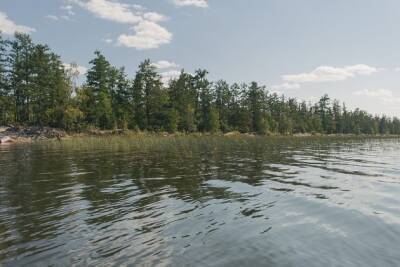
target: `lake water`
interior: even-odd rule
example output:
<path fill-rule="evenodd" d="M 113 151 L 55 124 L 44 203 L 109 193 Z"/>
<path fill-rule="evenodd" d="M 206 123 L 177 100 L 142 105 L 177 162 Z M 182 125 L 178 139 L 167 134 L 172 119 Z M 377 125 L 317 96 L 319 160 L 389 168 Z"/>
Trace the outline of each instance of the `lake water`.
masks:
<path fill-rule="evenodd" d="M 323 139 L 257 138 L 247 141 L 211 140 L 200 141 L 167 141 L 168 145 L 143 148 L 126 145 L 107 145 L 108 140 L 96 145 L 41 144 L 0 146 L 0 266 L 228 266 L 400 266 L 400 139 Z"/>

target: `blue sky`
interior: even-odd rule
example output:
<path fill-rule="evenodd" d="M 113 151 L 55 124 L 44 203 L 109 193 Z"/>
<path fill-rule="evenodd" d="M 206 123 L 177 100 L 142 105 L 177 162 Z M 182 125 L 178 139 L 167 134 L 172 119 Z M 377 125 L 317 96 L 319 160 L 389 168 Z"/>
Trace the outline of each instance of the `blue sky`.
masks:
<path fill-rule="evenodd" d="M 221 0 L 0 0 L 0 30 L 7 35 L 16 30 L 30 33 L 36 42 L 46 43 L 61 56 L 65 63 L 75 62 L 84 68 L 92 57 L 95 49 L 101 50 L 115 66 L 125 66 L 130 76 L 134 73 L 139 62 L 146 58 L 159 63 L 160 71 L 166 77 L 173 77 L 181 67 L 192 73 L 197 68 L 205 68 L 210 71 L 210 78 L 214 80 L 222 78 L 230 82 L 248 82 L 254 80 L 266 85 L 270 90 L 307 100 L 315 100 L 324 93 L 345 102 L 352 108 L 357 107 L 376 113 L 400 116 L 400 30 L 400 1 L 394 0 Z"/>

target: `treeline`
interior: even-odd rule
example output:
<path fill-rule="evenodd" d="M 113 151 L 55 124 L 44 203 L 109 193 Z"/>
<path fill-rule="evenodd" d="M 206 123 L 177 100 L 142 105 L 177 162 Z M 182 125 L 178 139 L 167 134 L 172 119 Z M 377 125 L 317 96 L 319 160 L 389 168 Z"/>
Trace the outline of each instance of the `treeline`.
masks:
<path fill-rule="evenodd" d="M 309 103 L 271 93 L 255 82 L 248 84 L 229 84 L 223 80 L 212 82 L 207 80 L 207 70 L 197 70 L 193 75 L 182 71 L 179 77 L 170 81 L 167 85 L 163 83 L 160 75 L 150 61 L 146 60 L 140 64 L 133 78 L 129 78 L 124 68 L 116 68 L 97 50 L 92 60 L 83 85 L 77 87 L 74 81 L 77 75 L 73 70 L 65 68 L 59 56 L 53 53 L 46 45 L 34 44 L 28 35 L 16 33 L 13 39 L 4 39 L 0 34 L 0 125 L 14 124 L 57 127 L 72 131 L 82 131 L 90 127 L 102 129 L 123 129 L 177 132 L 223 132 L 236 131 L 261 134 L 276 133 L 284 134 L 303 133 L 351 134 L 400 134 L 400 119 L 381 116 L 375 116 L 358 109 L 351 111 L 337 101 L 325 95 L 317 103 Z"/>

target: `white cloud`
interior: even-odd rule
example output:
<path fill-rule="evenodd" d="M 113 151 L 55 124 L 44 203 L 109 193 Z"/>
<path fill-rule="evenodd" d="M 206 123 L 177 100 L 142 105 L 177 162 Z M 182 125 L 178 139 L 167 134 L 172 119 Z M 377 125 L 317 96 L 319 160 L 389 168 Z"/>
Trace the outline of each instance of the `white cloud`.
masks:
<path fill-rule="evenodd" d="M 143 14 L 143 18 L 146 20 L 148 20 L 154 22 L 159 22 L 167 20 L 167 16 L 166 18 L 165 16 L 155 12 L 147 12 Z"/>
<path fill-rule="evenodd" d="M 163 72 L 159 75 L 161 75 L 161 80 L 164 85 L 168 85 L 168 84 L 171 80 L 179 78 L 180 74 L 181 76 L 181 71 L 176 70 L 173 70 L 169 71 Z"/>
<path fill-rule="evenodd" d="M 208 7 L 208 1 L 206 0 L 173 0 L 173 3 L 178 6 L 192 6 L 204 8 Z"/>
<path fill-rule="evenodd" d="M 109 38 L 107 38 L 103 39 L 104 42 L 109 43 L 109 44 L 113 42 L 113 39 Z"/>
<path fill-rule="evenodd" d="M 66 6 L 61 6 L 60 9 L 65 10 L 69 16 L 74 16 L 75 14 L 75 12 L 73 10 L 73 6 L 71 5 L 64 5 Z"/>
<path fill-rule="evenodd" d="M 59 17 L 61 18 L 60 19 L 66 20 L 67 21 L 71 21 L 71 18 L 69 16 L 63 15 Z"/>
<path fill-rule="evenodd" d="M 393 96 L 393 92 L 391 90 L 383 89 L 379 89 L 373 90 L 365 89 L 363 90 L 362 90 L 354 92 L 354 95 L 359 96 L 376 97 L 391 97 Z"/>
<path fill-rule="evenodd" d="M 66 6 L 61 6 L 60 9 L 65 10 L 72 10 L 73 8 L 73 6 L 71 5 L 64 5 Z"/>
<path fill-rule="evenodd" d="M 100 18 L 118 23 L 131 25 L 131 29 L 136 33 L 132 34 L 121 34 L 117 39 L 117 44 L 141 50 L 144 49 L 150 49 L 157 48 L 162 45 L 170 43 L 172 39 L 172 34 L 165 28 L 159 25 L 158 23 L 167 19 L 164 15 L 154 12 L 145 12 L 145 9 L 139 5 L 132 5 L 121 3 L 115 0 L 89 0 L 85 1 L 79 0 L 68 0 L 72 3 L 74 3 L 94 14 Z"/>
<path fill-rule="evenodd" d="M 64 15 L 60 16 L 52 15 L 46 15 L 45 18 L 56 21 L 62 20 L 71 21 L 71 18 L 68 16 Z"/>
<path fill-rule="evenodd" d="M 364 89 L 364 90 L 357 91 L 353 93 L 353 95 L 357 96 L 373 98 L 379 100 L 388 104 L 396 103 L 400 103 L 400 97 L 395 96 L 393 92 L 393 91 L 385 89 L 376 89 L 372 90 L 368 89 Z"/>
<path fill-rule="evenodd" d="M 152 67 L 153 66 L 159 70 L 165 70 L 161 72 L 160 71 L 161 79 L 162 83 L 166 86 L 168 85 L 171 80 L 179 78 L 181 74 L 181 70 L 178 70 L 179 66 L 178 64 L 164 60 L 162 60 L 152 63 Z"/>
<path fill-rule="evenodd" d="M 27 26 L 19 25 L 18 25 L 14 22 L 8 18 L 7 14 L 0 11 L 0 31 L 5 34 L 11 35 L 15 33 L 16 32 L 25 33 L 29 33 L 37 31 L 33 28 Z"/>
<path fill-rule="evenodd" d="M 400 72 L 400 67 L 398 67 L 396 68 L 395 69 L 396 72 Z"/>
<path fill-rule="evenodd" d="M 57 16 L 53 15 L 46 15 L 45 18 L 53 20 L 58 21 L 59 19 Z"/>
<path fill-rule="evenodd" d="M 387 98 L 381 98 L 382 101 L 388 104 L 399 104 L 400 102 L 400 97 L 389 97 L 391 98 L 385 97 Z M 398 108 L 398 105 L 396 105 L 396 108 Z"/>
<path fill-rule="evenodd" d="M 320 98 L 321 97 L 311 96 L 307 96 L 299 99 L 300 101 L 304 101 L 310 103 L 316 103 Z"/>
<path fill-rule="evenodd" d="M 131 6 L 127 4 L 120 3 L 115 1 L 103 0 L 91 0 L 87 1 L 75 0 L 71 0 L 71 2 L 75 3 L 81 7 L 89 11 L 94 14 L 100 18 L 120 23 L 130 24 L 134 24 L 139 23 L 142 19 L 140 15 L 131 10 Z"/>
<path fill-rule="evenodd" d="M 151 64 L 158 69 L 162 69 L 177 68 L 180 66 L 176 64 L 176 63 L 163 60 L 159 61 Z"/>
<path fill-rule="evenodd" d="M 98 17 L 104 19 L 119 23 L 135 25 L 146 20 L 154 22 L 158 22 L 163 21 L 167 19 L 164 15 L 154 12 L 143 12 L 144 8 L 138 5 L 132 5 L 121 3 L 117 1 L 113 0 L 90 0 L 86 1 L 78 0 L 70 0 L 70 2 L 74 3 L 83 8 L 94 14 Z"/>
<path fill-rule="evenodd" d="M 139 50 L 157 48 L 161 45 L 170 43 L 172 39 L 172 34 L 167 30 L 156 23 L 149 21 L 144 21 L 133 27 L 135 34 L 131 35 L 122 34 L 118 38 L 118 45 L 123 45 L 127 47 L 135 48 Z"/>
<path fill-rule="evenodd" d="M 147 9 L 141 5 L 137 4 L 132 4 L 132 7 L 137 10 L 144 11 Z"/>
<path fill-rule="evenodd" d="M 75 12 L 71 10 L 68 10 L 67 12 L 69 16 L 74 16 L 75 14 Z"/>
<path fill-rule="evenodd" d="M 321 66 L 309 73 L 305 73 L 290 75 L 283 75 L 282 78 L 285 82 L 296 83 L 318 82 L 322 82 L 343 81 L 356 76 L 357 75 L 370 75 L 379 71 L 379 69 L 363 64 L 358 64 L 360 65 L 348 66 L 341 68 L 326 66 Z"/>
<path fill-rule="evenodd" d="M 284 89 L 288 90 L 295 89 L 300 89 L 301 85 L 298 83 L 286 83 L 288 82 L 277 85 L 273 85 L 272 88 L 274 90 L 280 90 Z"/>
<path fill-rule="evenodd" d="M 77 75 L 82 75 L 86 74 L 87 70 L 87 68 L 86 67 L 75 64 L 73 64 L 63 63 L 64 68 L 67 70 L 68 70 Z"/>

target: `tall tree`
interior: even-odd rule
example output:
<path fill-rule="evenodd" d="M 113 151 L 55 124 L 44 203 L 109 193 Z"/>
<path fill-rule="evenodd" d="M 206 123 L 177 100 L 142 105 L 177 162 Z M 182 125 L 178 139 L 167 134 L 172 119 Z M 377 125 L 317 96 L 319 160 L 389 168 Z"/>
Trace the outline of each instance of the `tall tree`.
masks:
<path fill-rule="evenodd" d="M 9 41 L 5 40 L 0 31 L 0 125 L 10 123 L 13 115 L 9 114 L 12 112 L 12 107 L 11 103 L 13 103 L 9 90 L 8 71 L 8 49 Z"/>
<path fill-rule="evenodd" d="M 230 127 L 229 119 L 231 115 L 231 111 L 234 107 L 234 103 L 233 94 L 230 89 L 229 84 L 225 81 L 221 80 L 216 83 L 214 88 L 215 92 L 215 102 L 216 108 L 218 112 L 219 122 L 221 129 L 223 132 L 227 132 L 231 130 L 231 125 Z"/>
<path fill-rule="evenodd" d="M 212 84 L 210 82 L 205 76 L 209 73 L 205 70 L 198 69 L 194 77 L 194 86 L 198 96 L 199 96 L 198 113 L 197 111 L 198 116 L 199 128 L 200 131 L 209 132 L 218 132 L 220 128 L 219 118 L 219 114 L 215 106 L 213 93 L 211 88 Z"/>
<path fill-rule="evenodd" d="M 19 123 L 29 123 L 30 116 L 31 114 L 30 105 L 32 93 L 33 65 L 32 58 L 34 47 L 31 39 L 28 34 L 16 33 L 14 38 L 11 42 L 10 61 L 11 66 L 10 87 L 12 88 L 15 101 L 15 120 Z"/>
<path fill-rule="evenodd" d="M 167 92 L 163 88 L 160 75 L 157 72 L 153 64 L 148 59 L 140 64 L 134 80 L 132 92 L 134 105 L 135 122 L 138 127 L 143 130 L 161 130 L 165 124 L 165 114 L 163 113 L 163 109 L 166 104 L 167 98 Z"/>
<path fill-rule="evenodd" d="M 174 121 L 178 121 L 178 130 L 185 132 L 193 132 L 197 131 L 196 108 L 198 101 L 197 97 L 197 92 L 194 86 L 194 79 L 192 75 L 187 73 L 182 70 L 180 76 L 176 79 L 172 80 L 167 90 L 169 95 L 171 110 L 171 114 L 174 115 Z"/>
<path fill-rule="evenodd" d="M 251 115 L 252 125 L 252 131 L 257 133 L 264 134 L 268 132 L 268 127 L 266 117 L 266 106 L 265 95 L 266 97 L 265 87 L 260 87 L 256 82 L 252 82 L 249 88 L 247 98 L 248 108 Z"/>
<path fill-rule="evenodd" d="M 320 133 L 387 134 L 400 134 L 400 119 L 374 115 L 359 109 L 349 110 L 335 99 L 332 104 L 329 96 L 325 95 L 316 103 L 299 102 L 295 99 L 268 93 L 264 87 L 254 82 L 247 84 L 230 84 L 221 80 L 215 83 L 207 80 L 207 70 L 197 70 L 194 75 L 182 71 L 180 75 L 166 86 L 162 84 L 160 75 L 150 61 L 146 60 L 140 64 L 133 80 L 129 79 L 123 68 L 116 68 L 97 50 L 86 77 L 86 82 L 81 86 L 77 86 L 75 74 L 69 70 L 65 70 L 59 56 L 53 53 L 47 45 L 34 44 L 29 35 L 17 33 L 11 40 L 5 40 L 0 33 L 0 124 L 12 123 L 59 127 L 69 130 L 79 131 L 89 125 L 103 129 L 128 128 L 153 131 L 212 132 L 237 130 L 243 132 L 253 132 L 264 134 L 269 132 L 285 134 L 312 132 Z"/>
<path fill-rule="evenodd" d="M 127 129 L 134 122 L 130 119 L 132 112 L 132 98 L 130 92 L 131 83 L 128 78 L 124 68 L 117 69 L 113 68 L 111 72 L 113 77 L 111 78 L 112 82 L 111 86 L 112 88 L 112 104 L 114 116 L 116 120 L 117 127 L 121 129 Z"/>
<path fill-rule="evenodd" d="M 87 109 L 87 117 L 89 124 L 93 124 L 104 129 L 109 129 L 115 127 L 112 106 L 111 92 L 112 72 L 113 70 L 110 64 L 107 60 L 99 51 L 95 51 L 95 58 L 89 62 L 91 66 L 87 73 L 87 79 L 86 83 L 87 87 L 86 94 L 87 92 L 87 104 L 85 105 Z"/>

